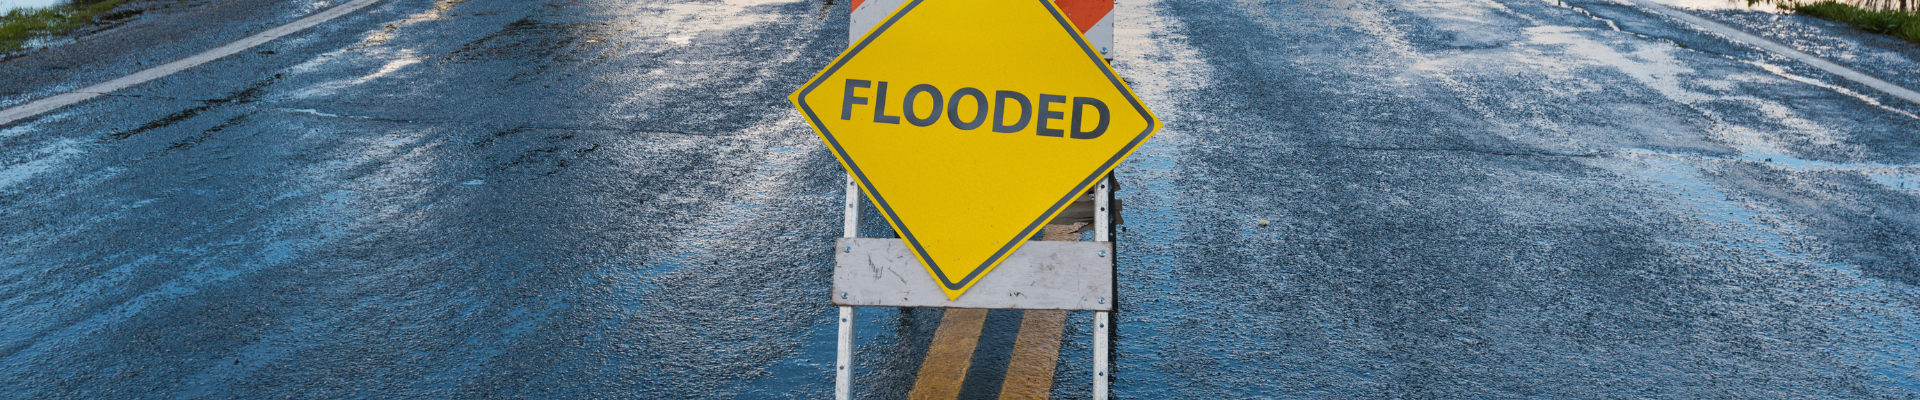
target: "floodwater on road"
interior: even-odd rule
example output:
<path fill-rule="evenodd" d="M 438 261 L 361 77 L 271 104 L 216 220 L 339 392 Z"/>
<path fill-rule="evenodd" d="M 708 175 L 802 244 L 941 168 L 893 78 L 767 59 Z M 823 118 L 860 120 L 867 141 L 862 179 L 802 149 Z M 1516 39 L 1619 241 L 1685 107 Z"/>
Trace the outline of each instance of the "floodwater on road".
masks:
<path fill-rule="evenodd" d="M 21 8 L 42 8 L 51 6 L 66 0 L 0 0 L 0 13 Z"/>
<path fill-rule="evenodd" d="M 846 46 L 846 2 L 806 0 L 623 1 L 392 0 L 219 61 L 0 129 L 0 383 L 0 398 L 261 397 L 386 398 L 827 398 L 831 395 L 835 309 L 826 300 L 845 175 L 785 98 Z M 1619 2 L 1586 0 L 1147 0 L 1118 2 L 1114 66 L 1167 126 L 1117 170 L 1127 223 L 1116 233 L 1119 289 L 1113 345 L 1116 398 L 1420 398 L 1557 397 L 1912 398 L 1920 392 L 1920 197 L 1920 107 Z M 0 107 L 113 79 L 314 12 L 323 1 L 229 0 L 0 62 Z M 943 314 L 938 310 L 860 309 L 858 397 L 904 398 Z M 1907 86 L 1920 82 L 1914 49 L 1798 23 L 1794 16 L 1716 8 L 1702 13 Z M 1052 397 L 1083 398 L 1090 384 L 1090 315 L 1069 316 Z M 982 343 L 1004 341 L 1017 314 L 990 313 Z M 889 237 L 892 230 L 868 207 L 861 236 Z"/>
<path fill-rule="evenodd" d="M 1738 10 L 1764 12 L 1784 12 L 1772 3 L 1763 1 L 1733 0 L 1652 0 L 1654 2 L 1680 8 L 1695 10 Z"/>

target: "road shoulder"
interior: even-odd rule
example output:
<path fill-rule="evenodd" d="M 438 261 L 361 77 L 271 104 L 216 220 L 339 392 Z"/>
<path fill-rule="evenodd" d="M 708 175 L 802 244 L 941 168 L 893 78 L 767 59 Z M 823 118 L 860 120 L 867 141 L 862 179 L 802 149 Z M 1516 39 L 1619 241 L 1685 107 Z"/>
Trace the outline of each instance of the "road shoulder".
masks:
<path fill-rule="evenodd" d="M 71 43 L 35 50 L 0 61 L 0 108 L 11 107 L 107 81 L 206 51 L 295 20 L 336 5 L 344 1 L 302 2 L 283 0 L 235 0 L 231 1 L 192 3 L 177 9 L 148 12 L 93 33 L 79 36 Z M 271 55 L 272 49 L 254 49 L 264 55 Z"/>

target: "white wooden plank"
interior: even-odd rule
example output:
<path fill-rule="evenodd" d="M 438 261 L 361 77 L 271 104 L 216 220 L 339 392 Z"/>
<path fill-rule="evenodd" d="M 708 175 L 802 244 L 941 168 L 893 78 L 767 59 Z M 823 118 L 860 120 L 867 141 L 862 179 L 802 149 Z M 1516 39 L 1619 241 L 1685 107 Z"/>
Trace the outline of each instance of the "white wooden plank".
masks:
<path fill-rule="evenodd" d="M 1112 245 L 1106 242 L 1033 241 L 1027 243 L 957 299 L 949 301 L 927 269 L 912 254 L 909 246 L 897 238 L 841 238 L 837 240 L 832 303 L 843 306 L 924 307 L 949 308 L 1088 310 L 1104 311 L 1112 308 Z"/>

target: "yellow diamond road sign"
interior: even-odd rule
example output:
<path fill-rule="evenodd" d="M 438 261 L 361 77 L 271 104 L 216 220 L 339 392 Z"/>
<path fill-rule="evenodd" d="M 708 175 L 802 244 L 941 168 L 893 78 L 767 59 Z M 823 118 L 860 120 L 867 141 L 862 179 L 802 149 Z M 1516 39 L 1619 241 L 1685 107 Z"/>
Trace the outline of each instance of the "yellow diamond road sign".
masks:
<path fill-rule="evenodd" d="M 955 299 L 1019 247 L 1152 135 L 1160 123 L 1058 9 L 1046 0 L 914 0 L 902 6 L 790 97 L 794 103 L 938 282 L 949 299 Z"/>

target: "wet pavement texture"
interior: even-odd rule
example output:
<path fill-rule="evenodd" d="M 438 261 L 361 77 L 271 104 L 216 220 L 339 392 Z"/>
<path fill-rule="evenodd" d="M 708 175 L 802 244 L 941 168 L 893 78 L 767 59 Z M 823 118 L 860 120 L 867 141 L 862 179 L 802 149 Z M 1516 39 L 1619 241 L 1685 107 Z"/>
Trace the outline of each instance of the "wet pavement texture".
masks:
<path fill-rule="evenodd" d="M 180 59 L 295 20 L 330 6 L 331 2 L 303 2 L 278 0 L 135 0 L 120 6 L 101 18 L 103 22 L 74 32 L 80 37 L 46 38 L 52 48 L 13 54 L 0 60 L 0 107 L 7 107 L 85 87 Z M 319 36 L 340 36 L 335 40 L 348 40 L 366 27 L 336 23 L 312 28 L 306 36 L 284 39 L 235 57 L 255 58 L 275 54 L 274 49 L 298 41 L 315 39 Z"/>
<path fill-rule="evenodd" d="M 1854 29 L 1843 24 L 1803 15 L 1785 14 L 1776 10 L 1772 12 L 1749 12 L 1726 10 L 1701 10 L 1693 14 L 1739 28 L 1798 50 L 1908 88 L 1920 87 L 1920 45 L 1896 37 Z M 1881 94 L 1859 87 L 1861 94 L 1875 97 L 1889 104 L 1899 104 L 1897 100 L 1890 97 L 1880 98 Z M 1800 67 L 1789 63 L 1783 58 L 1776 61 L 1786 68 Z M 1908 111 L 1916 111 L 1920 106 L 1908 104 L 1901 108 Z"/>
<path fill-rule="evenodd" d="M 213 63 L 0 129 L 0 383 L 0 398 L 830 398 L 835 310 L 825 302 L 844 174 L 784 98 L 845 47 L 846 5 L 817 1 L 390 1 Z M 1117 234 L 1120 290 L 1113 346 L 1117 398 L 1914 398 L 1920 389 L 1920 107 L 1619 2 L 1521 0 L 1120 1 L 1115 65 L 1167 125 L 1119 170 L 1127 224 Z M 236 0 L 136 22 L 70 44 L 0 61 L 0 106 L 13 106 L 198 52 L 318 9 L 328 3 Z M 872 308 L 860 310 L 859 398 L 904 398 L 942 312 Z M 1702 10 L 1701 15 L 1777 38 L 1810 37 L 1793 45 L 1913 89 L 1914 47 L 1802 23 L 1770 25 L 1771 13 Z M 1090 314 L 1070 314 L 1053 397 L 1085 398 L 1089 384 Z M 988 395 L 1003 354 L 982 352 L 962 398 Z M 982 347 L 1008 343 L 1018 312 L 990 313 Z M 868 208 L 863 236 L 890 235 Z"/>

